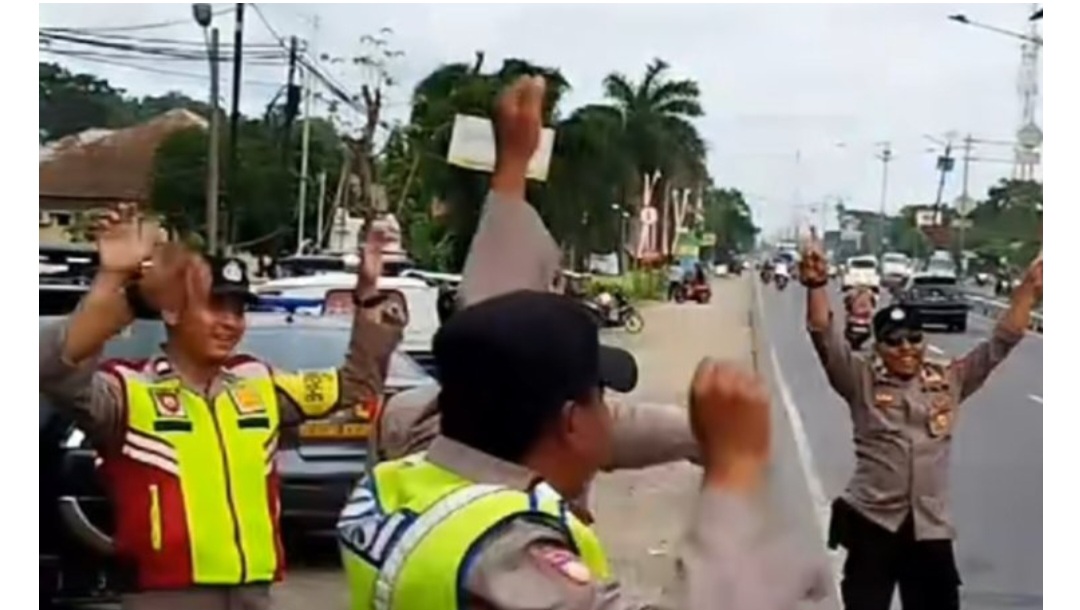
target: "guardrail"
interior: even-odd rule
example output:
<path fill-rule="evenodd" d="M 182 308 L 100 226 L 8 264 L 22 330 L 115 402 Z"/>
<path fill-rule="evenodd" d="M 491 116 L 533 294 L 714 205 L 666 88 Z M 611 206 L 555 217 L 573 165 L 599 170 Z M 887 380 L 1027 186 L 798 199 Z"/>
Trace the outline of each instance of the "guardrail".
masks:
<path fill-rule="evenodd" d="M 993 318 L 997 318 L 1004 310 L 1008 308 L 1008 302 L 970 291 L 965 291 L 965 297 L 971 306 L 971 310 L 982 315 Z M 1043 333 L 1043 315 L 1042 311 L 1036 311 L 1031 313 L 1031 320 L 1028 328 L 1034 332 Z"/>

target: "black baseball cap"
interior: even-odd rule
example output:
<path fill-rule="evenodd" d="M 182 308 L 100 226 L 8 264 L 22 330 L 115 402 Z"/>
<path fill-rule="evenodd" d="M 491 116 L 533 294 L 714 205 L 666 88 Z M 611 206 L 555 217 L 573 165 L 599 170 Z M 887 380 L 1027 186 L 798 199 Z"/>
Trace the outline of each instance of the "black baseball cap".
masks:
<path fill-rule="evenodd" d="M 437 332 L 432 343 L 438 377 L 444 392 L 451 391 L 457 395 L 481 393 L 486 400 L 494 399 L 505 401 L 508 408 L 525 397 L 532 401 L 559 407 L 566 401 L 580 397 L 591 388 L 607 388 L 620 392 L 630 392 L 637 384 L 638 370 L 634 357 L 625 350 L 600 344 L 599 328 L 592 315 L 579 303 L 568 297 L 553 293 L 534 291 L 519 291 L 487 299 L 457 312 Z"/>
<path fill-rule="evenodd" d="M 210 291 L 212 295 L 227 296 L 234 296 L 239 298 L 249 305 L 254 304 L 257 300 L 257 296 L 251 291 L 248 268 L 245 262 L 239 258 L 214 256 L 205 256 L 211 271 L 211 286 Z"/>
<path fill-rule="evenodd" d="M 922 329 L 921 320 L 917 311 L 903 304 L 892 304 L 877 311 L 873 316 L 872 325 L 874 336 L 879 339 L 899 330 L 917 331 Z"/>

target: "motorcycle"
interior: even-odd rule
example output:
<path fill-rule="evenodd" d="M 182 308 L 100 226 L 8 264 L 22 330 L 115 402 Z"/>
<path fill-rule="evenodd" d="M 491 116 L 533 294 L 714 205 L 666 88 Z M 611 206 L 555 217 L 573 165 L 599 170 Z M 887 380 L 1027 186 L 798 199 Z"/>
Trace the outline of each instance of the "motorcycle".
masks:
<path fill-rule="evenodd" d="M 601 328 L 624 328 L 628 333 L 637 334 L 644 329 L 644 320 L 642 316 L 623 294 L 617 293 L 613 295 L 605 292 L 590 300 L 584 302 L 585 306 L 592 312 Z"/>
<path fill-rule="evenodd" d="M 683 303 L 688 300 L 692 300 L 704 305 L 709 302 L 711 298 L 711 289 L 707 282 L 683 282 L 675 288 L 673 296 L 676 303 Z"/>
<path fill-rule="evenodd" d="M 789 281 L 788 276 L 784 275 L 775 275 L 775 284 L 777 289 L 781 291 L 785 289 Z"/>
<path fill-rule="evenodd" d="M 871 336 L 870 317 L 866 315 L 849 314 L 845 326 L 845 337 L 852 349 L 857 351 L 861 349 L 863 345 Z"/>

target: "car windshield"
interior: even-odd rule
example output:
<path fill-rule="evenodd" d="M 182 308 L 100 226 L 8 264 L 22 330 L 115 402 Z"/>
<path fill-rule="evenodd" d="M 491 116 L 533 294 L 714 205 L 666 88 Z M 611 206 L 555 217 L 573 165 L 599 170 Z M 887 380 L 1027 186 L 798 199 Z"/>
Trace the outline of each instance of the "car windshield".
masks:
<path fill-rule="evenodd" d="M 876 263 L 869 259 L 854 259 L 849 262 L 849 267 L 856 269 L 876 269 Z"/>
<path fill-rule="evenodd" d="M 886 254 L 883 258 L 883 263 L 900 263 L 902 264 L 907 262 L 907 257 L 901 254 Z"/>
<path fill-rule="evenodd" d="M 288 370 L 298 370 L 340 366 L 346 352 L 350 331 L 348 325 L 335 325 L 322 327 L 304 326 L 283 325 L 249 327 L 236 352 L 253 354 L 273 365 Z M 135 359 L 146 358 L 158 353 L 165 338 L 163 325 L 157 320 L 138 320 L 106 344 L 102 354 L 104 358 Z M 391 358 L 388 376 L 403 384 L 427 381 L 429 377 L 421 367 L 407 355 L 396 351 Z M 59 319 L 55 316 L 41 316 L 38 321 L 41 326 Z"/>
<path fill-rule="evenodd" d="M 921 287 L 954 287 L 957 283 L 957 279 L 950 277 L 940 277 L 928 276 L 926 277 L 919 277 L 913 278 L 912 283 L 914 286 Z"/>

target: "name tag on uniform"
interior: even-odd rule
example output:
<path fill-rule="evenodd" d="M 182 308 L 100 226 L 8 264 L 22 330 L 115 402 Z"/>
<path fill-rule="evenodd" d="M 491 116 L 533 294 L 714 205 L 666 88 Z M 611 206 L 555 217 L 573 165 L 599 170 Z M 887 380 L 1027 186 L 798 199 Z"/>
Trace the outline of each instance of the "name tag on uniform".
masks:
<path fill-rule="evenodd" d="M 884 392 L 880 391 L 875 393 L 874 400 L 875 405 L 879 407 L 889 407 L 894 406 L 896 399 L 895 395 L 889 392 Z"/>

